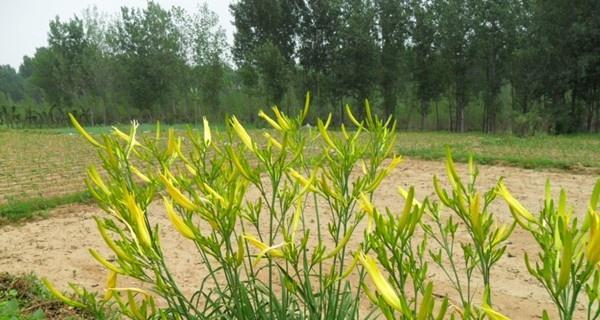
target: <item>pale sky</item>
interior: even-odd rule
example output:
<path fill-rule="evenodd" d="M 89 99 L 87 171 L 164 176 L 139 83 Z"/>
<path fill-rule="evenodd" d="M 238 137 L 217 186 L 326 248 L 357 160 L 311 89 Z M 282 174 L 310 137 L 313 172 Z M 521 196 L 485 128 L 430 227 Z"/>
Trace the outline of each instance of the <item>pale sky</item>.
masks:
<path fill-rule="evenodd" d="M 80 16 L 84 9 L 95 5 L 99 12 L 104 12 L 111 16 L 119 13 L 122 6 L 133 7 L 146 7 L 147 0 L 46 0 L 0 0 L 0 65 L 8 64 L 17 69 L 21 62 L 24 55 L 33 56 L 37 47 L 46 46 L 49 21 L 58 15 L 64 22 L 76 14 Z M 232 42 L 233 34 L 232 18 L 229 9 L 229 5 L 233 0 L 205 0 L 209 8 L 219 16 L 221 26 L 226 30 L 228 41 Z M 192 13 L 203 0 L 155 0 L 165 9 L 175 5 L 181 7 Z"/>

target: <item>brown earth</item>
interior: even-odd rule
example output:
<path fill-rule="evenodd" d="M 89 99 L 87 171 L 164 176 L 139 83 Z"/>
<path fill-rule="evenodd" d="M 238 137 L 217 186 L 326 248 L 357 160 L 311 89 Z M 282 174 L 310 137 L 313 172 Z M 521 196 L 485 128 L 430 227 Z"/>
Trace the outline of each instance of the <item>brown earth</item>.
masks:
<path fill-rule="evenodd" d="M 47 277 L 60 288 L 67 289 L 67 282 L 74 282 L 96 290 L 103 290 L 106 274 L 106 270 L 93 260 L 87 251 L 88 248 L 96 248 L 107 257 L 111 255 L 97 232 L 92 216 L 104 214 L 94 206 L 71 205 L 53 212 L 50 218 L 0 227 L 0 270 L 12 273 L 33 272 L 42 277 Z M 517 228 L 511 238 L 507 253 L 495 267 L 492 273 L 495 304 L 498 310 L 515 319 L 529 319 L 540 318 L 543 309 L 552 310 L 553 306 L 545 290 L 528 274 L 523 262 L 523 251 L 534 257 L 538 246 L 528 234 Z M 479 187 L 483 190 L 492 187 L 500 176 L 504 176 L 506 184 L 511 191 L 526 207 L 535 212 L 541 207 L 546 179 L 550 179 L 553 186 L 553 193 L 556 197 L 560 188 L 566 188 L 569 202 L 579 216 L 583 214 L 597 176 L 555 171 L 539 171 L 500 166 L 480 166 Z M 378 208 L 389 207 L 397 212 L 402 205 L 402 200 L 397 191 L 397 186 L 415 186 L 418 198 L 434 195 L 431 180 L 433 175 L 444 176 L 444 167 L 442 162 L 407 160 L 385 180 L 375 197 L 374 203 Z M 193 292 L 199 280 L 206 272 L 189 241 L 185 240 L 169 226 L 161 205 L 155 203 L 150 209 L 151 220 L 162 225 L 162 244 L 173 272 L 183 285 L 183 290 L 187 293 Z M 436 295 L 448 294 L 453 302 L 454 294 L 442 272 L 431 267 L 431 279 L 434 283 Z M 491 206 L 501 221 L 510 221 L 511 217 L 503 201 L 497 201 Z M 361 242 L 362 232 L 355 232 L 356 237 L 350 241 L 351 248 Z M 458 164 L 459 173 L 465 173 L 465 165 Z M 584 313 L 581 309 L 577 319 L 584 319 Z"/>

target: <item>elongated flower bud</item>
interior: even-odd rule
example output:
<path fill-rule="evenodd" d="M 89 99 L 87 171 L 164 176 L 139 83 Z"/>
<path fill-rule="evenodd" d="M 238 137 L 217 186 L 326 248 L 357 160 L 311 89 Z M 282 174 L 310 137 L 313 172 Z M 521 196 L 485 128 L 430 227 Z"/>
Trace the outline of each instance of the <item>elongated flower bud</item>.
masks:
<path fill-rule="evenodd" d="M 211 132 L 209 125 L 209 123 L 206 117 L 203 117 L 203 129 L 204 135 L 203 137 L 205 145 L 210 145 L 212 139 Z"/>
<path fill-rule="evenodd" d="M 183 194 L 180 190 L 176 188 L 167 176 L 161 173 L 159 176 L 165 187 L 167 192 L 173 199 L 176 203 L 180 205 L 184 208 L 191 211 L 197 210 L 197 206 Z"/>
<path fill-rule="evenodd" d="M 53 286 L 53 284 L 46 278 L 42 278 L 42 282 L 43 282 L 45 286 L 51 294 L 60 300 L 64 303 L 70 306 L 78 308 L 85 308 L 85 306 L 83 303 L 70 299 L 65 296 Z"/>
<path fill-rule="evenodd" d="M 511 320 L 511 319 L 504 315 L 496 311 L 490 306 L 486 304 L 481 307 L 481 310 L 488 316 L 490 320 Z"/>
<path fill-rule="evenodd" d="M 114 290 L 112 290 L 116 287 L 117 277 L 117 273 L 113 271 L 109 271 L 107 281 L 107 286 L 105 290 L 105 294 L 103 300 L 107 301 L 111 299 L 114 293 Z"/>
<path fill-rule="evenodd" d="M 105 195 L 109 196 L 112 194 L 111 192 L 102 179 L 94 166 L 90 166 L 88 169 L 88 175 L 92 181 Z"/>
<path fill-rule="evenodd" d="M 589 216 L 590 222 L 589 237 L 586 250 L 586 256 L 590 264 L 595 265 L 600 262 L 600 215 L 596 212 L 590 212 Z"/>
<path fill-rule="evenodd" d="M 518 223 L 526 229 L 531 228 L 526 224 L 531 223 L 536 223 L 535 217 L 516 200 L 510 193 L 504 184 L 500 183 L 497 188 L 496 193 L 502 197 L 507 203 L 509 207 L 511 212 L 515 218 Z"/>
<path fill-rule="evenodd" d="M 108 269 L 116 273 L 123 274 L 125 274 L 124 270 L 120 268 L 109 262 L 96 251 L 93 249 L 89 249 L 90 254 L 101 264 Z"/>
<path fill-rule="evenodd" d="M 167 214 L 168 219 L 169 219 L 175 228 L 180 234 L 189 239 L 195 240 L 195 235 L 192 229 L 186 225 L 182 218 L 176 213 L 171 202 L 167 199 L 163 197 L 163 200 Z"/>
<path fill-rule="evenodd" d="M 145 215 L 141 208 L 137 204 L 133 195 L 131 194 L 126 194 L 125 199 L 125 204 L 127 207 L 131 216 L 132 216 L 135 223 L 136 232 L 141 242 L 141 244 L 147 248 L 151 248 L 151 239 L 149 231 L 146 224 Z"/>
<path fill-rule="evenodd" d="M 251 138 L 245 129 L 241 124 L 238 119 L 234 116 L 230 119 L 230 123 L 235 132 L 241 140 L 246 147 L 252 151 L 255 151 L 255 147 L 253 143 Z"/>
<path fill-rule="evenodd" d="M 361 127 L 362 125 L 354 116 L 351 111 L 350 106 L 347 104 L 346 103 L 345 109 L 346 113 L 353 124 L 357 126 L 357 127 Z"/>
<path fill-rule="evenodd" d="M 260 110 L 258 114 L 258 116 L 266 121 L 275 129 L 279 131 L 282 131 L 282 127 L 274 120 L 261 110 Z"/>
<path fill-rule="evenodd" d="M 102 148 L 104 147 L 88 133 L 78 122 L 74 116 L 70 113 L 68 114 L 72 124 L 75 128 L 88 142 L 97 147 Z"/>
<path fill-rule="evenodd" d="M 357 254 L 358 260 L 363 266 L 371 278 L 382 297 L 385 302 L 393 308 L 401 312 L 403 311 L 402 305 L 400 299 L 393 288 L 385 278 L 377 266 L 373 258 L 361 252 Z"/>

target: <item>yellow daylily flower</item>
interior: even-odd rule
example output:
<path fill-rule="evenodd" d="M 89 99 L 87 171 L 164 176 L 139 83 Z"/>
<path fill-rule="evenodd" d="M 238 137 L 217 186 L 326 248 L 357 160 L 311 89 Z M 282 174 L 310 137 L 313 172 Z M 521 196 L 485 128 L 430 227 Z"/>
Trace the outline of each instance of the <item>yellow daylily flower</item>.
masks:
<path fill-rule="evenodd" d="M 373 224 L 375 217 L 375 208 L 365 193 L 361 192 L 358 200 L 362 210 L 366 212 L 368 217 L 367 230 L 367 232 L 371 232 L 373 229 Z"/>
<path fill-rule="evenodd" d="M 350 239 L 353 234 L 354 228 L 353 228 L 349 230 L 348 230 L 344 237 L 342 239 L 334 249 L 320 259 L 319 260 L 321 261 L 326 260 L 332 258 L 340 252 L 346 245 Z"/>
<path fill-rule="evenodd" d="M 127 207 L 131 216 L 133 217 L 139 238 L 141 242 L 145 247 L 150 248 L 152 244 L 151 243 L 151 239 L 149 231 L 146 225 L 145 216 L 144 212 L 141 209 L 136 202 L 134 197 L 132 194 L 126 193 L 124 198 L 124 203 Z"/>
<path fill-rule="evenodd" d="M 228 203 L 225 198 L 218 193 L 218 192 L 208 185 L 209 184 L 204 183 L 203 185 L 206 190 L 211 195 L 215 198 L 225 207 L 229 206 L 228 205 Z"/>
<path fill-rule="evenodd" d="M 509 207 L 511 212 L 515 218 L 518 223 L 527 229 L 529 228 L 525 222 L 531 223 L 535 223 L 536 221 L 535 217 L 520 203 L 512 196 L 504 184 L 500 183 L 497 188 L 496 193 L 502 197 L 507 203 Z"/>
<path fill-rule="evenodd" d="M 104 301 L 107 301 L 111 299 L 114 293 L 114 289 L 116 285 L 117 281 L 117 273 L 113 271 L 109 271 L 107 281 L 107 287 L 105 290 Z"/>
<path fill-rule="evenodd" d="M 327 131 L 327 126 L 319 119 L 317 123 L 317 126 L 321 136 L 323 139 L 327 144 L 328 145 L 339 153 L 340 153 L 340 151 L 329 135 Z"/>
<path fill-rule="evenodd" d="M 289 168 L 288 171 L 289 175 L 297 180 L 304 188 L 304 190 L 300 193 L 304 193 L 306 190 L 310 190 L 314 192 L 318 192 L 317 191 L 313 184 L 315 177 L 315 175 L 311 176 L 310 179 L 308 179 L 298 172 L 292 168 Z"/>
<path fill-rule="evenodd" d="M 258 116 L 266 121 L 275 129 L 279 131 L 282 131 L 282 127 L 274 120 L 261 110 L 260 110 L 258 114 Z"/>
<path fill-rule="evenodd" d="M 266 132 L 262 135 L 268 140 L 269 144 L 270 144 L 281 150 L 283 148 L 281 143 L 274 138 L 267 132 Z"/>
<path fill-rule="evenodd" d="M 155 136 L 155 140 L 160 140 L 160 129 L 161 131 L 160 121 L 157 120 L 156 123 L 156 129 Z"/>
<path fill-rule="evenodd" d="M 208 145 L 210 144 L 212 139 L 211 132 L 209 125 L 209 123 L 206 117 L 203 117 L 203 129 L 204 137 L 203 135 L 204 142 L 207 146 Z"/>
<path fill-rule="evenodd" d="M 269 246 L 255 237 L 248 234 L 244 234 L 243 237 L 245 240 L 255 247 L 260 250 L 260 251 L 255 260 L 254 264 L 256 265 L 264 255 L 267 255 L 274 258 L 283 258 L 285 253 L 279 248 L 283 247 L 286 243 L 281 243 L 277 245 Z"/>
<path fill-rule="evenodd" d="M 350 107 L 347 103 L 345 106 L 346 115 L 347 114 L 349 119 L 350 119 L 352 123 L 358 127 L 361 127 L 362 125 L 354 116 L 351 111 Z"/>
<path fill-rule="evenodd" d="M 277 121 L 280 127 L 284 130 L 289 130 L 291 127 L 289 121 L 286 116 L 282 114 L 279 110 L 277 106 L 273 106 L 272 109 L 277 119 Z"/>
<path fill-rule="evenodd" d="M 46 278 L 42 278 L 42 281 L 50 293 L 63 302 L 68 305 L 73 307 L 80 308 L 84 308 L 85 306 L 83 303 L 73 300 L 69 298 L 64 295 L 54 287 L 52 283 Z"/>
<path fill-rule="evenodd" d="M 108 269 L 116 273 L 123 274 L 125 274 L 124 270 L 120 268 L 109 262 L 96 251 L 95 250 L 90 248 L 88 250 L 93 257 L 101 264 Z"/>
<path fill-rule="evenodd" d="M 445 164 L 448 178 L 453 188 L 456 189 L 463 186 L 462 185 L 460 179 L 456 171 L 455 165 L 452 157 L 450 151 L 448 147 L 446 154 L 446 162 Z"/>
<path fill-rule="evenodd" d="M 481 215 L 482 215 L 480 207 L 481 196 L 478 192 L 470 201 L 469 216 L 472 227 L 477 237 L 481 237 L 483 235 L 482 226 Z"/>
<path fill-rule="evenodd" d="M 96 224 L 97 222 L 97 227 L 101 235 L 101 236 L 105 241 L 108 247 L 120 258 L 131 262 L 133 259 L 126 254 L 122 249 L 121 247 L 117 246 L 115 242 L 113 240 L 108 234 L 104 226 L 100 220 L 96 218 L 95 217 Z"/>
<path fill-rule="evenodd" d="M 88 133 L 78 122 L 74 116 L 70 113 L 68 114 L 72 124 L 79 133 L 89 142 L 93 145 L 100 148 L 104 147 Z"/>
<path fill-rule="evenodd" d="M 176 152 L 177 148 L 177 142 L 175 137 L 175 133 L 173 128 L 169 128 L 168 130 L 167 147 L 166 153 L 167 157 L 170 157 Z"/>
<path fill-rule="evenodd" d="M 593 211 L 589 213 L 590 222 L 589 237 L 586 249 L 586 256 L 590 264 L 597 265 L 600 261 L 600 213 Z"/>
<path fill-rule="evenodd" d="M 393 308 L 401 312 L 402 312 L 402 306 L 400 300 L 398 296 L 393 288 L 385 278 L 377 266 L 375 261 L 372 257 L 368 256 L 361 252 L 360 251 L 357 255 L 358 260 L 363 266 L 371 278 L 375 285 L 375 286 L 383 298 L 385 302 Z"/>
<path fill-rule="evenodd" d="M 309 113 L 310 103 L 310 92 L 307 92 L 306 95 L 305 99 L 305 103 L 302 115 L 302 120 L 304 120 L 308 114 Z"/>
<path fill-rule="evenodd" d="M 484 312 L 490 319 L 491 320 L 511 320 L 510 318 L 496 311 L 490 306 L 486 304 L 481 307 L 481 308 Z"/>
<path fill-rule="evenodd" d="M 252 151 L 255 151 L 255 147 L 253 142 L 251 138 L 245 129 L 241 124 L 238 119 L 234 116 L 230 119 L 230 125 L 231 123 L 232 127 L 245 146 Z"/>
<path fill-rule="evenodd" d="M 193 240 L 197 239 L 193 231 L 190 227 L 186 225 L 182 218 L 176 213 L 170 200 L 164 197 L 163 196 L 163 200 L 167 214 L 168 219 L 169 219 L 175 228 L 180 234 L 189 239 Z"/>
<path fill-rule="evenodd" d="M 146 183 L 150 183 L 151 181 L 148 177 L 138 170 L 135 166 L 131 165 L 129 167 L 132 173 L 133 173 L 144 182 Z"/>
<path fill-rule="evenodd" d="M 88 175 L 94 184 L 104 193 L 108 196 L 112 194 L 111 192 L 102 179 L 98 172 L 94 166 L 90 166 L 88 169 Z"/>
<path fill-rule="evenodd" d="M 440 200 L 444 205 L 449 206 L 450 206 L 450 202 L 447 194 L 444 189 L 443 190 L 441 186 L 438 178 L 434 174 L 433 179 L 433 181 L 434 189 Z"/>
<path fill-rule="evenodd" d="M 178 189 L 175 187 L 168 177 L 164 174 L 160 174 L 159 176 L 165 187 L 168 194 L 173 198 L 176 203 L 180 205 L 184 208 L 191 211 L 197 210 L 197 206 L 189 199 Z"/>

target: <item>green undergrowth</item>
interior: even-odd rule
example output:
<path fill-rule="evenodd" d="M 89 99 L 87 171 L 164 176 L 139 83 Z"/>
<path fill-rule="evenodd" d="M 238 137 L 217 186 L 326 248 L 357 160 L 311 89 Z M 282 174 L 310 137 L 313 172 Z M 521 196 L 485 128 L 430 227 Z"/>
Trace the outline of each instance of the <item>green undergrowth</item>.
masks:
<path fill-rule="evenodd" d="M 45 215 L 46 211 L 64 205 L 76 203 L 86 203 L 91 201 L 92 197 L 88 191 L 84 191 L 62 196 L 50 197 L 38 197 L 29 199 L 13 201 L 0 205 L 0 225 L 8 223 Z"/>
<path fill-rule="evenodd" d="M 5 320 L 30 320 L 53 319 L 91 319 L 53 297 L 39 279 L 34 274 L 17 276 L 6 273 L 0 273 L 0 319 Z"/>

